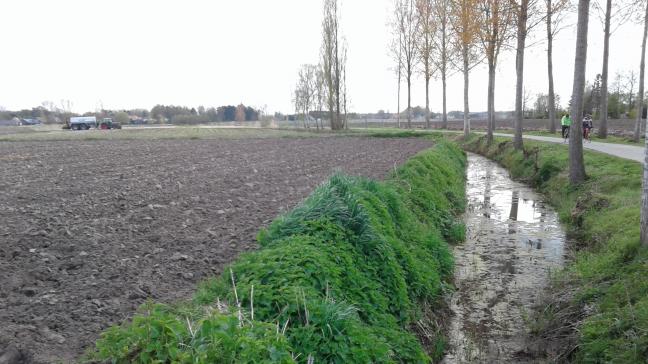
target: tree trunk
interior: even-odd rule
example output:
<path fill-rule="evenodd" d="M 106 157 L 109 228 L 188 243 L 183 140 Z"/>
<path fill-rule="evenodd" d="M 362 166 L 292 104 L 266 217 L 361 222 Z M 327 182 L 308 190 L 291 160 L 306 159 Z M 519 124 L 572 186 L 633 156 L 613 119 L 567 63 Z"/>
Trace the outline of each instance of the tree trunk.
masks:
<path fill-rule="evenodd" d="M 576 48 L 574 73 L 571 110 L 570 115 L 573 121 L 571 127 L 570 133 L 569 154 L 569 177 L 571 185 L 576 185 L 582 183 L 585 179 L 585 172 L 583 155 L 582 134 L 582 124 L 585 80 L 587 49 L 587 43 L 589 11 L 590 0 L 579 0 Z"/>
<path fill-rule="evenodd" d="M 308 114 L 308 109 L 305 109 L 304 111 L 305 115 L 304 113 L 304 118 L 307 130 L 308 129 L 310 129 L 310 124 L 308 118 L 309 112 Z"/>
<path fill-rule="evenodd" d="M 517 28 L 516 70 L 516 77 L 517 75 L 516 86 L 515 115 L 515 126 L 514 145 L 515 149 L 522 150 L 523 146 L 523 140 L 522 136 L 523 126 L 523 79 L 524 59 L 525 43 L 527 30 L 528 2 L 530 0 L 522 0 L 518 11 Z"/>
<path fill-rule="evenodd" d="M 335 125 L 334 116 L 335 118 L 333 99 L 333 92 L 331 87 L 329 93 L 329 98 L 328 102 L 329 106 L 329 123 L 331 130 L 335 130 Z"/>
<path fill-rule="evenodd" d="M 442 126 L 440 126 L 444 129 L 448 129 L 447 110 L 447 94 L 446 73 L 445 66 L 443 66 L 442 71 Z"/>
<path fill-rule="evenodd" d="M 464 89 L 464 111 L 463 115 L 464 121 L 464 138 L 468 138 L 471 130 L 470 120 L 469 113 L 469 76 L 468 53 L 468 49 L 464 46 L 462 50 L 463 62 Z"/>
<path fill-rule="evenodd" d="M 645 60 L 646 44 L 646 40 L 648 33 L 648 3 L 647 3 L 645 19 L 644 24 L 644 30 L 642 44 L 642 50 L 640 66 L 639 83 L 639 91 L 636 100 L 637 107 L 636 111 L 637 115 L 636 114 L 635 133 L 634 138 L 635 142 L 639 142 L 643 116 L 644 85 L 645 73 Z"/>
<path fill-rule="evenodd" d="M 628 93 L 628 103 L 627 112 L 629 115 L 634 107 L 635 107 L 633 99 L 634 93 L 634 87 L 633 85 Z"/>
<path fill-rule="evenodd" d="M 643 171 L 642 207 L 641 214 L 641 241 L 644 246 L 648 246 L 648 136 L 645 141 L 646 145 L 645 152 L 645 157 Z M 644 20 L 644 31 L 642 45 L 642 53 L 640 66 L 639 95 L 637 103 L 639 105 L 637 109 L 637 119 L 641 120 L 643 112 L 642 102 L 644 97 L 643 93 L 644 89 L 646 38 L 648 34 L 648 1 L 646 4 L 646 10 Z"/>
<path fill-rule="evenodd" d="M 340 77 L 341 69 L 339 54 L 338 24 L 336 17 L 336 21 L 334 31 L 335 40 L 334 51 L 335 78 L 335 91 L 336 113 L 336 130 L 342 129 L 341 117 L 340 106 L 340 96 L 341 90 Z M 337 7 L 336 10 L 337 13 Z"/>
<path fill-rule="evenodd" d="M 642 203 L 640 223 L 640 236 L 641 242 L 644 247 L 648 246 L 648 136 L 645 141 L 644 161 L 643 172 L 642 195 Z"/>
<path fill-rule="evenodd" d="M 318 131 L 321 129 L 323 130 L 322 117 L 322 107 L 321 102 L 318 106 L 318 117 L 316 120 L 317 129 Z M 321 125 L 321 128 L 320 127 Z"/>
<path fill-rule="evenodd" d="M 401 69 L 399 64 L 398 79 L 398 93 L 397 100 L 398 98 L 397 111 L 397 124 L 399 129 L 401 128 L 400 111 L 400 104 L 401 84 Z"/>
<path fill-rule="evenodd" d="M 426 76 L 425 82 L 426 94 L 426 129 L 430 129 L 430 118 L 429 99 L 429 85 L 430 77 Z"/>
<path fill-rule="evenodd" d="M 411 73 L 410 71 L 407 77 L 407 91 L 408 95 L 407 106 L 407 128 L 411 130 Z"/>
<path fill-rule="evenodd" d="M 446 20 L 443 20 L 442 25 L 442 60 L 441 67 L 442 89 L 442 123 L 441 127 L 444 129 L 448 129 L 447 112 L 447 85 L 446 81 L 447 75 L 447 43 L 446 39 L 447 33 L 447 29 Z"/>
<path fill-rule="evenodd" d="M 495 124 L 494 96 L 495 86 L 495 66 L 494 62 L 489 61 L 488 70 L 488 74 L 489 78 L 488 81 L 488 106 L 487 104 L 488 112 L 488 116 L 487 141 L 490 146 L 493 140 L 493 135 Z"/>
<path fill-rule="evenodd" d="M 549 89 L 548 100 L 549 126 L 549 130 L 552 134 L 556 132 L 556 121 L 555 98 L 553 74 L 552 50 L 553 44 L 553 36 L 551 27 L 552 23 L 552 5 L 551 0 L 547 0 L 547 39 L 548 43 L 547 56 Z"/>
<path fill-rule="evenodd" d="M 607 0 L 606 5 L 606 10 L 604 32 L 603 68 L 602 71 L 601 90 L 600 97 L 601 95 L 600 108 L 600 124 L 598 134 L 600 138 L 607 138 L 608 120 L 608 69 L 609 49 L 610 25 L 612 6 L 612 0 Z"/>

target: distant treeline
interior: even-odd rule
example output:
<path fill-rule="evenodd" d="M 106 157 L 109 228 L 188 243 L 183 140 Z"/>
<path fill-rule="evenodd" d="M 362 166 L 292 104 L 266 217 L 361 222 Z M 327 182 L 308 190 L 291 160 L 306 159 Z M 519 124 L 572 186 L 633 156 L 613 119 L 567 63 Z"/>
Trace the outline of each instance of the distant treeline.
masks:
<path fill-rule="evenodd" d="M 7 124 L 13 120 L 26 119 L 37 119 L 44 123 L 64 123 L 74 116 L 95 116 L 99 118 L 110 117 L 121 123 L 162 123 L 185 124 L 195 124 L 211 122 L 246 121 L 259 121 L 260 111 L 242 104 L 235 106 L 231 105 L 216 107 L 208 107 L 200 106 L 196 108 L 183 106 L 167 105 L 156 105 L 150 111 L 146 109 L 114 110 L 103 109 L 93 112 L 88 112 L 81 114 L 70 112 L 70 102 L 61 107 L 45 101 L 41 106 L 15 111 L 4 110 L 0 109 L 0 123 Z"/>
<path fill-rule="evenodd" d="M 193 124 L 209 122 L 246 121 L 255 121 L 259 120 L 259 111 L 251 107 L 247 107 L 242 104 L 235 106 L 229 105 L 216 108 L 212 107 L 206 108 L 200 105 L 197 109 L 182 106 L 164 105 L 157 105 L 152 108 L 149 116 L 159 122 L 169 122 L 175 124 Z"/>

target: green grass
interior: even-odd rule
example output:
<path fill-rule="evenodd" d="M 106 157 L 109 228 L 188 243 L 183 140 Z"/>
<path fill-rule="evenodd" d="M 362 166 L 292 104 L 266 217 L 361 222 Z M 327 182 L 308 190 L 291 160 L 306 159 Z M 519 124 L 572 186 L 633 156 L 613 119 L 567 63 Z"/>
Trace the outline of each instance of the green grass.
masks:
<path fill-rule="evenodd" d="M 93 129 L 86 131 L 80 131 L 62 130 L 60 125 L 45 125 L 39 126 L 5 127 L 0 128 L 0 142 L 9 142 L 51 141 L 128 140 L 181 139 L 230 139 L 295 137 L 304 138 L 312 137 L 345 136 L 405 137 L 419 137 L 429 135 L 432 131 L 420 130 L 407 130 L 390 128 L 362 129 L 353 129 L 336 131 L 295 128 L 252 128 L 193 126 L 180 126 L 160 128 L 154 127 L 131 127 L 127 126 L 120 130 L 101 130 Z"/>
<path fill-rule="evenodd" d="M 61 125 L 57 124 L 40 124 L 42 125 L 22 126 L 0 126 L 0 136 L 11 134 L 36 133 L 43 132 L 56 131 L 61 130 Z"/>
<path fill-rule="evenodd" d="M 162 128 L 150 127 L 126 127 L 120 130 L 101 130 L 93 129 L 86 131 L 61 130 L 60 125 L 48 125 L 46 126 L 5 127 L 0 128 L 0 141 L 13 142 L 45 141 L 102 140 L 143 140 L 166 139 L 229 139 L 297 137 L 302 138 L 313 137 L 346 136 L 407 137 L 418 137 L 428 135 L 427 131 L 413 131 L 398 129 L 354 129 L 337 131 L 294 128 L 245 128 L 225 127 L 179 126 Z"/>
<path fill-rule="evenodd" d="M 643 146 L 644 141 L 637 143 L 627 138 L 617 136 L 613 135 L 608 135 L 608 137 L 604 139 L 597 136 L 596 129 L 592 135 L 592 141 L 598 142 L 618 144 L 623 144 L 639 146 Z M 561 133 L 559 129 L 556 133 L 551 133 L 547 131 L 524 131 L 524 135 L 531 135 L 552 137 L 561 138 Z M 513 134 L 513 130 L 498 130 L 495 132 L 500 133 Z"/>
<path fill-rule="evenodd" d="M 132 320 L 105 332 L 88 358 L 122 363 L 131 362 L 292 362 L 307 363 L 311 357 L 317 363 L 425 363 L 442 356 L 445 342 L 440 328 L 428 327 L 435 337 L 426 337 L 425 347 L 411 330 L 433 313 L 424 308 L 441 308 L 441 294 L 448 289 L 454 263 L 447 243 L 462 241 L 465 231 L 459 216 L 465 207 L 465 155 L 456 145 L 441 140 L 432 148 L 413 157 L 383 182 L 336 174 L 319 187 L 295 209 L 280 217 L 257 235 L 262 249 L 241 256 L 219 276 L 201 283 L 192 302 L 176 305 L 146 304 Z"/>
<path fill-rule="evenodd" d="M 348 136 L 397 137 L 426 137 L 439 134 L 439 130 L 383 128 L 355 128 L 333 132 L 329 130 L 317 131 L 313 129 L 291 128 L 234 128 L 226 127 L 210 128 L 202 126 L 178 126 L 171 128 L 159 129 L 144 127 L 131 127 L 127 126 L 121 130 L 97 130 L 81 131 L 61 130 L 60 125 L 37 125 L 39 126 L 4 127 L 0 128 L 0 142 L 40 141 L 103 140 L 140 140 L 163 139 L 233 139 L 256 138 L 307 137 Z M 635 143 L 628 139 L 611 135 L 606 139 L 600 139 L 594 134 L 592 140 L 599 142 L 634 145 L 643 146 L 643 142 Z M 560 133 L 553 134 L 545 131 L 525 131 L 524 134 L 529 135 L 560 137 Z M 495 132 L 511 134 L 513 130 L 503 129 Z M 445 134 L 461 134 L 461 131 L 449 130 Z"/>
<path fill-rule="evenodd" d="M 472 136 L 465 144 L 466 149 L 483 154 L 507 167 L 515 178 L 526 180 L 546 195 L 579 243 L 574 259 L 557 278 L 553 286 L 552 297 L 570 297 L 566 302 L 553 301 L 539 318 L 542 332 L 546 333 L 550 331 L 566 332 L 575 337 L 574 344 L 566 350 L 576 350 L 569 355 L 576 362 L 607 362 L 630 363 L 645 362 L 648 355 L 648 249 L 640 245 L 639 236 L 642 166 L 638 163 L 590 151 L 584 152 L 588 180 L 578 187 L 571 187 L 568 182 L 568 155 L 565 147 L 548 143 L 525 141 L 525 152 L 515 151 L 510 140 L 506 138 L 497 138 L 489 147 L 482 138 Z M 569 345 L 568 337 L 561 337 L 560 342 Z M 573 323 L 576 329 L 568 328 Z"/>

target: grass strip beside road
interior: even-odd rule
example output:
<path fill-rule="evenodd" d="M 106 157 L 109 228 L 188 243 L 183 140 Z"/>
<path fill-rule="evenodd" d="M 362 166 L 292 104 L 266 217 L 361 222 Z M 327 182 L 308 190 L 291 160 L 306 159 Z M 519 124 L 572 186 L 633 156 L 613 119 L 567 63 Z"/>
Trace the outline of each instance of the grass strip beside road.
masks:
<path fill-rule="evenodd" d="M 509 138 L 498 138 L 488 147 L 484 137 L 473 136 L 464 144 L 467 150 L 482 154 L 500 163 L 510 170 L 513 177 L 527 181 L 546 195 L 578 242 L 574 258 L 552 284 L 551 292 L 535 324 L 537 335 L 561 345 L 560 359 L 578 362 L 622 362 L 627 363 L 644 362 L 648 356 L 648 266 L 648 249 L 641 246 L 639 239 L 639 224 L 641 197 L 642 167 L 640 163 L 585 150 L 585 161 L 588 178 L 581 186 L 571 187 L 568 181 L 568 152 L 562 145 L 525 140 L 524 151 L 516 151 Z"/>
<path fill-rule="evenodd" d="M 456 145 L 442 140 L 433 147 L 414 156 L 383 182 L 335 174 L 295 209 L 277 219 L 257 236 L 262 249 L 240 256 L 222 275 L 201 283 L 193 301 L 174 305 L 149 303 L 144 305 L 132 320 L 105 331 L 87 359 L 121 363 L 178 362 L 305 363 L 310 362 L 353 363 L 368 362 L 393 363 L 401 362 L 424 363 L 440 358 L 444 349 L 444 339 L 440 329 L 433 324 L 435 312 L 443 306 L 441 295 L 449 286 L 453 268 L 453 262 L 448 243 L 463 241 L 465 229 L 459 216 L 465 208 L 465 155 Z"/>
<path fill-rule="evenodd" d="M 607 138 L 602 138 L 598 137 L 596 129 L 591 136 L 591 140 L 597 142 L 616 144 L 621 144 L 639 146 L 643 146 L 643 141 L 637 142 L 632 141 L 631 139 L 614 135 L 608 135 Z M 524 130 L 523 135 L 545 136 L 548 137 L 562 138 L 561 132 L 559 129 L 555 134 L 547 131 L 542 131 L 534 130 L 530 131 Z M 495 130 L 496 133 L 510 134 L 514 134 L 514 131 L 510 129 L 504 130 Z"/>

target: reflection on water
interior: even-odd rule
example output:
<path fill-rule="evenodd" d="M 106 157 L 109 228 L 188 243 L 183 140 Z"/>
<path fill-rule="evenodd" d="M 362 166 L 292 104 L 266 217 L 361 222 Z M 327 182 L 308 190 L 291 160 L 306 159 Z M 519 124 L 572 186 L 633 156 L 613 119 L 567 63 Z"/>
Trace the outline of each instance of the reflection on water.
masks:
<path fill-rule="evenodd" d="M 493 162 L 478 156 L 470 155 L 467 176 L 467 193 L 469 213 L 466 214 L 466 222 L 469 232 L 475 230 L 474 226 L 493 225 L 500 228 L 502 223 L 506 224 L 508 234 L 516 234 L 515 239 L 523 243 L 533 241 L 535 247 L 545 245 L 544 258 L 552 262 L 562 265 L 563 255 L 564 232 L 558 221 L 558 217 L 556 213 L 550 206 L 546 205 L 542 197 L 535 192 L 531 187 L 511 180 L 507 171 Z"/>
<path fill-rule="evenodd" d="M 565 234 L 558 221 L 558 216 L 531 187 L 511 180 L 507 171 L 483 157 L 470 154 L 467 176 L 467 191 L 468 207 L 464 218 L 467 228 L 466 242 L 455 248 L 455 281 L 457 289 L 449 304 L 454 313 L 449 332 L 450 348 L 443 362 L 450 363 L 479 362 L 525 362 L 525 338 L 527 330 L 524 320 L 548 280 L 550 272 L 563 265 Z"/>

